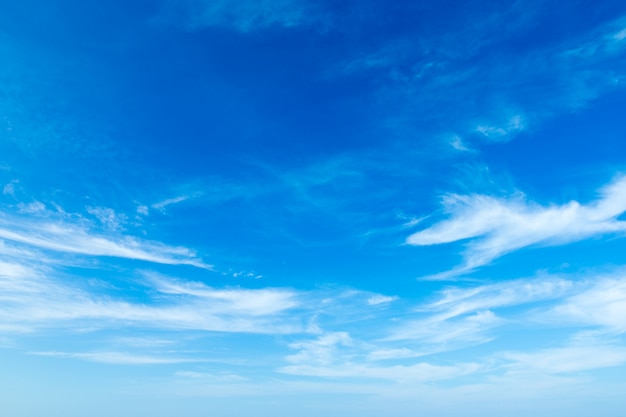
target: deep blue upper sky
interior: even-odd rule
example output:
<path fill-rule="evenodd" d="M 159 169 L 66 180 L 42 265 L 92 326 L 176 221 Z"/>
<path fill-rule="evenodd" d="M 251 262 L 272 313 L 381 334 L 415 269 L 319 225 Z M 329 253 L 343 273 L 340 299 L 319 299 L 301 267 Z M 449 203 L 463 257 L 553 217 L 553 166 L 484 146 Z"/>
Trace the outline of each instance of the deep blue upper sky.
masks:
<path fill-rule="evenodd" d="M 619 415 L 623 407 L 626 317 L 625 241 L 626 181 L 626 2 L 464 1 L 146 0 L 126 2 L 0 0 L 0 349 L 0 392 L 7 393 L 4 407 L 11 416 L 153 415 L 218 416 L 295 414 L 302 415 L 500 415 Z"/>

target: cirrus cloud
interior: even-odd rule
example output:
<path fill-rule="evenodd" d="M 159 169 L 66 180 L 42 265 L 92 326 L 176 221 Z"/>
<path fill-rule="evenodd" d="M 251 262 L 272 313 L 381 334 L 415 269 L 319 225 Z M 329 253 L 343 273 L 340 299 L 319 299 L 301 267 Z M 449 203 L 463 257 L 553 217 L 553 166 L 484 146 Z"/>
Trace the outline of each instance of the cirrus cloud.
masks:
<path fill-rule="evenodd" d="M 448 272 L 434 276 L 434 278 L 446 278 L 468 272 L 485 265 L 503 255 L 529 246 L 540 245 L 550 246 L 561 245 L 608 233 L 622 232 L 626 230 L 626 222 L 619 220 L 619 216 L 626 211 L 626 176 L 621 176 L 600 190 L 598 199 L 587 204 L 571 201 L 562 205 L 542 205 L 528 200 L 521 194 L 508 198 L 501 198 L 478 194 L 466 195 L 447 195 L 443 201 L 444 211 L 450 218 L 436 223 L 430 227 L 410 235 L 406 241 L 409 245 L 426 246 L 468 240 L 464 253 L 464 264 Z"/>

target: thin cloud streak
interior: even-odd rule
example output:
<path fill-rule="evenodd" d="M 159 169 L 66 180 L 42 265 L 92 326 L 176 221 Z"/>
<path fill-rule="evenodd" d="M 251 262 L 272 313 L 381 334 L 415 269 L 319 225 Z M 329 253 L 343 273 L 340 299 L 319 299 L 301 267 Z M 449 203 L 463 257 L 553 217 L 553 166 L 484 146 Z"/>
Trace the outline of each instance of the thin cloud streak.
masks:
<path fill-rule="evenodd" d="M 601 368 L 618 366 L 626 363 L 626 348 L 622 346 L 567 346 L 565 347 L 555 348 L 532 352 L 507 352 L 503 354 L 503 357 L 511 362 L 505 365 L 509 372 L 534 372 L 552 374 L 575 372 L 584 371 Z"/>
<path fill-rule="evenodd" d="M 185 283 L 160 275 L 157 282 L 153 278 L 146 280 L 147 273 L 127 277 L 138 283 L 144 283 L 144 302 L 126 300 L 114 290 L 109 295 L 100 293 L 89 286 L 89 282 L 72 280 L 53 260 L 49 263 L 35 264 L 29 259 L 14 258 L 0 253 L 7 260 L 0 259 L 0 323 L 3 327 L 31 331 L 46 327 L 66 327 L 78 323 L 82 326 L 98 328 L 137 328 L 175 330 L 195 330 L 234 333 L 267 333 L 274 334 L 297 333 L 304 331 L 299 317 L 285 314 L 289 310 L 300 307 L 297 294 L 290 290 L 266 289 L 228 289 L 216 290 L 199 283 Z"/>
<path fill-rule="evenodd" d="M 254 291 L 231 292 L 230 299 L 214 304 L 200 298 L 180 299 L 175 297 L 148 301 L 151 304 L 142 304 L 101 296 L 97 296 L 52 282 L 41 276 L 23 276 L 18 279 L 24 282 L 11 288 L 11 282 L 0 281 L 3 292 L 0 296 L 2 303 L 0 310 L 2 321 L 12 325 L 18 324 L 25 327 L 35 329 L 43 327 L 64 327 L 72 323 L 88 323 L 96 328 L 118 328 L 122 327 L 173 330 L 195 330 L 232 333 L 260 333 L 279 334 L 298 333 L 304 331 L 298 319 L 281 315 L 286 309 L 279 306 L 263 306 L 264 302 L 271 303 L 274 299 L 258 300 L 256 305 L 249 309 L 242 308 L 255 295 Z"/>
<path fill-rule="evenodd" d="M 562 325 L 579 326 L 598 328 L 610 334 L 621 334 L 626 333 L 626 271 L 621 271 L 615 274 L 597 278 L 591 282 L 587 283 L 583 290 L 569 296 L 547 310 L 537 313 L 537 320 L 549 323 L 558 323 Z"/>
<path fill-rule="evenodd" d="M 597 200 L 587 204 L 572 201 L 563 205 L 544 206 L 528 201 L 522 196 L 516 196 L 508 199 L 481 195 L 447 195 L 443 202 L 444 210 L 450 218 L 409 236 L 406 241 L 409 245 L 426 246 L 468 240 L 467 249 L 464 253 L 465 263 L 459 267 L 450 271 L 433 277 L 438 278 L 447 278 L 469 272 L 481 266 L 486 265 L 505 254 L 533 245 L 556 246 L 578 241 L 594 236 L 609 233 L 622 232 L 626 230 L 626 222 L 617 219 L 626 209 L 626 176 L 620 176 L 609 185 L 601 189 Z"/>
<path fill-rule="evenodd" d="M 402 382 L 430 382 L 456 378 L 478 372 L 482 367 L 477 363 L 469 363 L 452 366 L 440 366 L 427 363 L 419 363 L 414 365 L 378 366 L 372 366 L 357 364 L 337 364 L 332 366 L 320 367 L 305 365 L 293 365 L 282 367 L 278 371 L 285 374 L 331 378 L 359 378 L 392 380 Z"/>
<path fill-rule="evenodd" d="M 297 350 L 297 354 L 287 355 L 286 360 L 291 364 L 280 368 L 278 372 L 287 374 L 329 378 L 352 378 L 383 379 L 399 381 L 425 382 L 452 378 L 476 372 L 480 369 L 480 365 L 473 363 L 464 363 L 451 366 L 443 366 L 426 363 L 420 363 L 409 365 L 377 366 L 362 361 L 370 356 L 362 354 L 363 344 L 351 338 L 347 332 L 335 332 L 321 335 L 317 339 L 290 344 L 289 348 Z"/>
<path fill-rule="evenodd" d="M 538 325 L 555 324 L 562 326 L 576 321 L 562 311 L 568 309 L 562 306 L 575 305 L 573 300 L 585 300 L 592 305 L 587 294 L 597 288 L 606 288 L 615 278 L 608 278 L 601 276 L 586 279 L 578 282 L 564 277 L 541 276 L 537 278 L 516 280 L 467 288 L 452 287 L 442 290 L 435 301 L 420 306 L 415 309 L 416 318 L 409 318 L 389 328 L 389 335 L 382 341 L 419 343 L 420 350 L 416 352 L 410 351 L 389 352 L 417 356 L 429 352 L 457 350 L 468 346 L 490 342 L 498 337 L 497 329 L 506 326 L 511 327 L 521 323 Z M 548 309 L 536 310 L 539 306 L 548 303 L 552 306 Z M 502 311 L 516 306 L 515 313 Z M 603 326 L 598 321 L 595 326 Z M 595 300 L 604 298 L 598 295 Z M 607 308 L 612 309 L 610 303 Z"/>
<path fill-rule="evenodd" d="M 41 219 L 34 220 L 0 213 L 0 239 L 27 245 L 35 248 L 73 254 L 96 256 L 105 256 L 139 260 L 161 264 L 180 265 L 191 265 L 199 268 L 211 270 L 212 266 L 205 263 L 197 257 L 195 253 L 187 248 L 168 246 L 158 242 L 141 240 L 130 236 L 119 235 L 109 236 L 94 233 L 81 224 L 60 219 L 56 221 Z"/>

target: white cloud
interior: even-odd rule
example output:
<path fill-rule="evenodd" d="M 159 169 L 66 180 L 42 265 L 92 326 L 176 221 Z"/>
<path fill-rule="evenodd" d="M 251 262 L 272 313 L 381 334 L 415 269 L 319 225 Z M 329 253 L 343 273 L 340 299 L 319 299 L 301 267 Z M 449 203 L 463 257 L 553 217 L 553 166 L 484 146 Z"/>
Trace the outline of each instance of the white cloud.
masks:
<path fill-rule="evenodd" d="M 36 201 L 26 204 L 21 202 L 18 206 L 20 212 L 22 213 L 31 214 L 42 213 L 46 211 L 46 207 L 43 203 L 38 201 Z"/>
<path fill-rule="evenodd" d="M 621 271 L 613 276 L 600 276 L 591 281 L 585 282 L 579 285 L 584 285 L 583 289 L 574 294 L 547 310 L 542 312 L 538 319 L 547 321 L 549 323 L 557 323 L 561 325 L 588 326 L 599 327 L 607 331 L 615 333 L 626 333 L 626 272 Z"/>
<path fill-rule="evenodd" d="M 186 264 L 205 269 L 213 269 L 208 265 L 198 258 L 194 252 L 186 248 L 169 246 L 158 242 L 141 240 L 130 236 L 118 235 L 104 235 L 92 233 L 82 222 L 71 222 L 63 218 L 59 218 L 55 221 L 44 218 L 28 218 L 12 216 L 0 213 L 0 238 L 34 248 L 74 254 L 78 254 L 94 256 L 106 256 L 140 260 L 164 264 Z M 27 210 L 27 214 L 37 214 L 46 208 L 40 207 L 36 210 Z"/>
<path fill-rule="evenodd" d="M 204 331 L 278 334 L 303 332 L 300 318 L 280 314 L 295 306 L 288 293 L 282 294 L 278 291 L 266 290 L 239 290 L 219 291 L 206 288 L 202 294 L 189 294 L 185 297 L 180 297 L 175 294 L 159 292 L 159 288 L 145 288 L 147 298 L 145 303 L 132 302 L 103 295 L 96 295 L 72 286 L 67 286 L 50 277 L 52 271 L 48 269 L 40 271 L 3 263 L 9 273 L 0 274 L 0 322 L 35 328 L 43 325 L 62 327 L 78 322 L 87 323 L 95 328 L 108 327 L 145 327 L 157 329 L 200 330 Z M 156 290 L 160 295 L 152 294 Z"/>
<path fill-rule="evenodd" d="M 474 363 L 465 363 L 452 366 L 446 366 L 434 365 L 427 363 L 420 363 L 412 365 L 376 366 L 348 363 L 346 364 L 337 364 L 330 366 L 292 365 L 280 368 L 279 372 L 288 374 L 332 378 L 356 378 L 379 379 L 390 380 L 404 382 L 430 382 L 456 378 L 481 371 L 481 365 Z"/>
<path fill-rule="evenodd" d="M 160 211 L 164 211 L 168 206 L 180 203 L 188 200 L 196 196 L 194 195 L 182 195 L 175 197 L 171 198 L 155 203 L 151 205 L 152 208 Z M 142 211 L 144 211 L 143 208 Z"/>
<path fill-rule="evenodd" d="M 15 184 L 19 181 L 14 180 L 7 184 L 3 187 L 3 194 L 6 195 L 11 195 L 9 196 L 15 197 Z"/>
<path fill-rule="evenodd" d="M 115 231 L 123 229 L 123 225 L 127 222 L 128 218 L 126 215 L 122 214 L 116 213 L 113 209 L 104 207 L 87 207 L 87 212 L 92 215 L 96 217 L 105 228 L 111 231 Z"/>
<path fill-rule="evenodd" d="M 452 378 L 476 372 L 482 367 L 475 363 L 463 363 L 450 366 L 442 366 L 423 363 L 408 365 L 378 366 L 372 365 L 363 361 L 372 360 L 406 358 L 418 356 L 406 349 L 400 349 L 383 351 L 379 350 L 367 354 L 363 354 L 363 349 L 367 345 L 352 339 L 347 332 L 335 332 L 321 335 L 317 339 L 289 344 L 290 349 L 298 349 L 297 353 L 287 356 L 286 360 L 292 364 L 277 369 L 280 373 L 330 378 L 357 378 L 380 379 L 409 382 L 426 382 Z"/>
<path fill-rule="evenodd" d="M 213 308 L 224 313 L 234 313 L 253 316 L 259 316 L 275 314 L 298 306 L 297 295 L 294 291 L 282 289 L 222 289 L 218 290 L 197 282 L 178 282 L 161 278 L 151 273 L 151 279 L 155 286 L 156 290 L 164 294 L 192 296 L 210 303 Z"/>
<path fill-rule="evenodd" d="M 338 357 L 339 347 L 344 346 L 351 346 L 352 340 L 348 333 L 344 332 L 336 332 L 321 335 L 316 339 L 312 341 L 299 342 L 290 344 L 289 347 L 293 349 L 299 349 L 298 353 L 290 355 L 286 357 L 287 361 L 294 363 L 302 363 L 324 365 L 328 365 L 335 362 Z"/>
<path fill-rule="evenodd" d="M 209 380 L 217 382 L 226 383 L 240 382 L 247 381 L 248 379 L 239 375 L 231 373 L 216 374 L 212 374 L 204 372 L 188 371 L 177 371 L 174 375 L 180 378 L 187 378 L 197 380 Z"/>
<path fill-rule="evenodd" d="M 521 319 L 495 313 L 498 309 L 559 299 L 572 294 L 575 287 L 572 281 L 556 277 L 543 276 L 533 279 L 523 279 L 473 287 L 448 288 L 441 291 L 437 300 L 416 308 L 417 318 L 408 318 L 392 326 L 385 341 L 408 341 L 413 344 L 418 343 L 420 348 L 415 354 L 424 355 L 440 351 L 446 351 L 458 349 L 471 345 L 489 342 L 497 337 L 496 329 L 505 326 L 510 326 Z M 523 317 L 525 309 L 517 312 Z"/>
<path fill-rule="evenodd" d="M 385 349 L 377 350 L 370 352 L 367 356 L 368 359 L 373 361 L 384 360 L 391 360 L 411 358 L 422 356 L 426 354 L 425 352 L 421 352 L 406 348 L 398 348 L 396 349 Z"/>
<path fill-rule="evenodd" d="M 17 261 L 10 262 L 0 260 L 0 323 L 37 327 L 44 325 L 62 326 L 79 321 L 97 327 L 135 327 L 140 326 L 158 329 L 179 329 L 227 332 L 262 333 L 291 333 L 303 331 L 300 317 L 292 317 L 283 313 L 299 306 L 296 293 L 290 290 L 270 289 L 214 289 L 199 283 L 177 281 L 152 274 L 144 291 L 146 297 L 144 303 L 127 301 L 122 297 L 116 298 L 109 296 L 90 293 L 88 283 L 81 286 L 64 284 L 65 277 L 51 265 L 27 266 Z"/>
<path fill-rule="evenodd" d="M 455 270 L 440 276 L 447 277 L 466 272 L 486 264 L 507 253 L 532 245 L 560 245 L 611 232 L 623 232 L 626 228 L 626 223 L 617 219 L 626 209 L 626 177 L 621 176 L 600 191 L 600 195 L 598 199 L 585 205 L 575 201 L 562 205 L 543 206 L 526 200 L 523 196 L 519 195 L 509 198 L 499 198 L 483 195 L 448 195 L 443 202 L 445 212 L 451 217 L 408 237 L 406 243 L 420 246 L 446 243 L 469 239 L 465 253 L 465 264 Z"/>
<path fill-rule="evenodd" d="M 459 135 L 454 135 L 450 140 L 450 145 L 455 149 L 459 151 L 470 151 L 471 149 L 467 147 Z"/>
<path fill-rule="evenodd" d="M 515 280 L 492 284 L 481 285 L 476 287 L 448 288 L 441 291 L 439 299 L 420 308 L 419 311 L 427 311 L 436 312 L 446 319 L 483 310 L 517 305 L 559 298 L 569 293 L 573 287 L 573 282 L 562 278 L 547 276 L 540 276 L 539 278 Z"/>
<path fill-rule="evenodd" d="M 620 18 L 602 27 L 589 39 L 568 49 L 562 54 L 563 58 L 570 59 L 579 59 L 590 60 L 599 59 L 622 52 L 622 48 L 626 48 L 626 42 L 623 41 L 626 39 L 626 19 Z"/>
<path fill-rule="evenodd" d="M 368 306 L 369 305 L 377 305 L 390 303 L 398 299 L 398 297 L 396 296 L 386 296 L 378 294 L 367 299 Z"/>
<path fill-rule="evenodd" d="M 465 136 L 477 133 L 493 142 L 507 140 L 553 116 L 584 106 L 604 94 L 620 87 L 626 75 L 624 34 L 626 25 L 623 16 L 604 25 L 601 20 L 558 43 L 544 42 L 522 50 L 493 48 L 495 43 L 514 39 L 522 33 L 531 33 L 536 30 L 535 22 L 547 18 L 545 7 L 531 6 L 526 2 L 516 2 L 508 7 L 503 7 L 494 15 L 488 15 L 495 10 L 478 11 L 477 15 L 461 23 L 455 30 L 464 36 L 452 36 L 446 33 L 417 41 L 408 36 L 376 45 L 375 49 L 357 50 L 357 56 L 347 57 L 342 66 L 344 75 L 364 70 L 371 77 L 382 77 L 385 81 L 378 95 L 391 104 L 402 102 L 406 112 L 397 111 L 393 119 L 395 127 L 408 137 L 417 129 L 424 127 L 415 122 L 416 113 L 438 118 L 446 130 L 451 129 Z M 465 144 L 454 140 L 446 140 L 455 150 L 464 150 Z M 451 100 L 448 91 L 455 91 L 455 97 L 464 97 L 464 100 Z M 507 22 L 507 31 L 496 25 L 503 21 Z M 443 133 L 434 131 L 434 136 Z"/>
<path fill-rule="evenodd" d="M 506 322 L 490 310 L 484 310 L 453 319 L 448 318 L 443 315 L 435 315 L 424 319 L 408 320 L 397 326 L 385 340 L 389 341 L 406 340 L 416 341 L 423 345 L 433 346 L 429 350 L 453 350 L 470 345 L 488 342 L 494 338 L 487 331 L 502 325 Z"/>
<path fill-rule="evenodd" d="M 122 337 L 116 339 L 116 342 L 123 344 L 123 345 L 137 348 L 154 348 L 166 346 L 170 346 L 176 344 L 176 341 L 167 339 L 159 339 L 147 337 Z"/>
<path fill-rule="evenodd" d="M 543 373 L 562 373 L 584 371 L 607 367 L 619 366 L 626 363 L 626 348 L 619 346 L 566 346 L 566 347 L 547 349 L 531 353 L 521 352 L 508 352 L 503 354 L 503 358 L 513 362 L 504 366 L 510 371 L 508 372 L 524 372 L 533 371 Z"/>
<path fill-rule="evenodd" d="M 521 115 L 514 115 L 506 123 L 493 126 L 494 125 L 481 124 L 476 127 L 476 131 L 480 133 L 484 136 L 490 139 L 500 139 L 507 138 L 514 134 L 521 132 L 526 128 L 524 121 Z"/>
<path fill-rule="evenodd" d="M 383 358 L 403 357 L 422 356 L 436 352 L 457 349 L 478 343 L 482 343 L 498 338 L 497 328 L 532 327 L 553 327 L 561 329 L 569 328 L 579 332 L 571 334 L 572 339 L 596 343 L 603 343 L 615 336 L 626 332 L 626 274 L 622 268 L 608 275 L 589 272 L 581 276 L 565 277 L 542 275 L 532 279 L 523 279 L 467 288 L 449 288 L 441 291 L 438 299 L 416 309 L 416 313 L 424 318 L 408 318 L 400 321 L 389 329 L 389 336 L 382 340 L 388 342 L 404 341 L 419 346 L 418 350 L 405 348 L 383 349 L 379 355 Z M 377 359 L 377 353 L 372 355 L 372 359 Z"/>

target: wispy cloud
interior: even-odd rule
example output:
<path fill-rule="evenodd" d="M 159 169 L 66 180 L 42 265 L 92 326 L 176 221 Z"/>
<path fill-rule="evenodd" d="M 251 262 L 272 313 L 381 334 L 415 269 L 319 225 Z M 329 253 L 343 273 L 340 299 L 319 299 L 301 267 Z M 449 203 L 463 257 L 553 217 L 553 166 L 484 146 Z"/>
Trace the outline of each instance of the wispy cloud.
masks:
<path fill-rule="evenodd" d="M 377 305 L 390 303 L 398 299 L 398 297 L 396 296 L 375 295 L 367 299 L 367 304 L 372 305 Z"/>
<path fill-rule="evenodd" d="M 566 57 L 577 57 L 588 60 L 597 59 L 605 55 L 611 55 L 619 53 L 626 49 L 626 17 L 621 17 L 607 24 L 595 31 L 590 38 L 583 42 L 564 51 L 563 54 Z"/>
<path fill-rule="evenodd" d="M 506 123 L 499 125 L 493 125 L 481 124 L 476 127 L 476 131 L 478 132 L 487 138 L 494 140 L 507 138 L 524 130 L 525 126 L 523 118 L 519 115 L 515 115 L 509 119 Z"/>
<path fill-rule="evenodd" d="M 455 149 L 459 151 L 471 151 L 471 150 L 463 141 L 461 137 L 457 135 L 453 135 L 451 139 L 449 141 L 450 145 Z"/>
<path fill-rule="evenodd" d="M 15 197 L 15 185 L 19 182 L 16 180 L 14 180 L 4 185 L 2 192 L 4 195 L 8 195 L 14 197 Z"/>
<path fill-rule="evenodd" d="M 404 347 L 388 349 L 373 354 L 372 359 L 391 359 L 396 355 L 410 357 L 421 356 L 438 352 L 461 349 L 468 346 L 489 342 L 498 338 L 498 329 L 531 322 L 537 323 L 547 320 L 543 314 L 539 319 L 529 312 L 540 303 L 559 303 L 567 297 L 582 292 L 586 287 L 579 285 L 575 285 L 573 281 L 561 277 L 541 276 L 537 278 L 515 280 L 498 283 L 466 287 L 453 287 L 442 290 L 435 301 L 417 307 L 414 314 L 399 322 L 389 326 L 389 335 L 382 340 L 393 343 L 398 342 L 407 343 L 411 346 L 418 346 L 417 350 Z M 514 315 L 508 309 L 516 307 Z"/>
<path fill-rule="evenodd" d="M 453 320 L 439 316 L 435 316 L 420 320 L 409 320 L 396 328 L 386 340 L 392 341 L 397 340 L 406 340 L 417 341 L 423 345 L 429 346 L 429 351 L 454 350 L 469 345 L 483 343 L 493 340 L 493 336 L 488 334 L 488 331 L 504 324 L 504 320 L 490 310 L 475 312 Z"/>
<path fill-rule="evenodd" d="M 446 319 L 488 309 L 511 306 L 540 301 L 560 298 L 569 294 L 573 286 L 573 282 L 564 278 L 549 276 L 542 276 L 538 278 L 514 280 L 497 283 L 466 287 L 454 287 L 445 289 L 440 292 L 440 296 L 436 301 L 419 307 L 418 311 L 434 312 Z"/>
<path fill-rule="evenodd" d="M 299 351 L 286 357 L 290 365 L 279 368 L 278 372 L 290 374 L 332 378 L 355 378 L 382 379 L 400 381 L 422 381 L 426 382 L 452 378 L 479 371 L 480 365 L 472 363 L 467 363 L 450 366 L 433 365 L 428 363 L 419 363 L 411 365 L 378 366 L 367 363 L 367 359 L 358 349 L 351 349 L 354 344 L 361 344 L 352 340 L 348 333 L 342 332 L 324 334 L 313 340 L 291 344 L 290 348 Z"/>
<path fill-rule="evenodd" d="M 608 233 L 623 232 L 626 228 L 626 222 L 617 219 L 626 209 L 626 177 L 620 176 L 610 184 L 600 190 L 598 199 L 587 204 L 572 201 L 566 204 L 545 206 L 529 201 L 522 195 L 516 195 L 510 198 L 500 198 L 484 195 L 449 195 L 444 198 L 443 205 L 445 213 L 449 215 L 450 219 L 441 221 L 426 229 L 413 234 L 406 239 L 409 245 L 423 246 L 470 240 L 464 253 L 465 264 L 453 270 L 434 277 L 445 278 L 471 271 L 476 268 L 482 266 L 507 253 L 533 245 L 561 245 Z"/>
<path fill-rule="evenodd" d="M 114 234 L 105 235 L 92 232 L 89 227 L 80 221 L 72 221 L 62 216 L 53 219 L 48 216 L 15 216 L 0 212 L 0 238 L 41 250 L 49 250 L 63 253 L 96 256 L 103 256 L 133 259 L 162 264 L 186 264 L 205 269 L 212 269 L 211 265 L 204 263 L 192 250 L 182 247 L 169 246 L 155 241 L 148 241 L 129 236 Z M 116 224 L 117 220 L 105 216 L 104 221 L 110 226 Z M 43 211 L 45 207 L 37 211 L 28 211 L 24 214 L 36 214 Z M 99 215 L 107 215 L 100 210 Z"/>
<path fill-rule="evenodd" d="M 157 210 L 161 211 L 165 211 L 166 207 L 173 205 L 195 198 L 201 195 L 201 193 L 197 192 L 198 193 L 180 195 L 180 196 L 169 198 L 158 202 L 151 205 L 150 207 Z"/>
<path fill-rule="evenodd" d="M 115 231 L 122 230 L 124 225 L 128 220 L 128 216 L 115 212 L 113 209 L 105 207 L 87 207 L 87 212 L 92 215 L 107 229 L 111 231 Z"/>
<path fill-rule="evenodd" d="M 600 276 L 590 282 L 586 282 L 582 290 L 562 300 L 554 306 L 539 314 L 539 319 L 551 323 L 557 323 L 564 325 L 598 328 L 605 332 L 621 334 L 626 332 L 626 283 L 626 271 L 618 271 L 617 273 L 606 276 Z"/>
<path fill-rule="evenodd" d="M 370 364 L 357 356 L 337 351 L 338 347 L 342 345 L 350 345 L 352 341 L 348 335 L 344 333 L 325 335 L 312 342 L 291 344 L 292 349 L 300 349 L 298 353 L 286 357 L 291 364 L 280 368 L 278 372 L 296 375 L 330 378 L 358 378 L 392 380 L 397 381 L 428 382 L 452 378 L 476 372 L 481 368 L 478 364 L 460 364 L 452 366 L 443 366 L 426 363 L 420 363 L 409 365 L 378 366 Z"/>
<path fill-rule="evenodd" d="M 412 136 L 417 128 L 422 131 L 430 128 L 428 121 L 435 119 L 464 138 L 463 142 L 446 140 L 455 150 L 463 150 L 470 144 L 477 149 L 480 141 L 508 141 L 554 115 L 581 108 L 606 93 L 622 87 L 626 77 L 624 23 L 623 16 L 611 21 L 600 21 L 594 26 L 586 26 L 574 37 L 553 36 L 538 42 L 531 41 L 539 21 L 552 18 L 548 8 L 527 2 L 514 2 L 504 7 L 483 7 L 464 14 L 468 17 L 459 21 L 457 26 L 445 33 L 432 29 L 437 35 L 417 42 L 409 36 L 390 39 L 347 59 L 336 72 L 344 76 L 367 73 L 369 77 L 376 78 L 382 88 L 377 93 L 379 100 L 394 108 L 389 125 L 395 126 L 401 135 Z M 527 40 L 524 48 L 518 48 L 522 39 Z M 507 31 L 500 26 L 502 21 L 507 21 Z M 441 135 L 441 131 L 434 130 L 430 134 Z"/>
<path fill-rule="evenodd" d="M 300 316 L 290 316 L 285 312 L 301 308 L 300 294 L 293 290 L 268 288 L 256 289 L 226 288 L 216 289 L 196 281 L 176 279 L 152 272 L 119 272 L 115 258 L 134 259 L 150 262 L 154 268 L 160 264 L 177 265 L 192 265 L 202 269 L 212 269 L 190 249 L 144 240 L 117 232 L 93 232 L 98 227 L 90 220 L 80 215 L 48 211 L 44 206 L 41 211 L 16 214 L 0 213 L 0 302 L 0 324 L 26 330 L 35 329 L 45 326 L 65 327 L 70 323 L 80 323 L 81 327 L 99 328 L 117 326 L 138 328 L 196 330 L 204 331 L 283 334 L 304 331 Z M 103 285 L 91 285 L 95 280 L 79 279 L 66 267 L 80 265 L 94 266 L 87 258 L 108 257 L 97 261 L 107 266 L 108 276 L 104 278 Z M 123 296 L 123 291 L 107 282 L 118 282 L 132 280 L 136 292 L 143 293 L 143 302 Z M 119 214 L 101 209 L 87 209 L 90 214 L 103 217 L 102 222 L 116 222 Z"/>
<path fill-rule="evenodd" d="M 178 282 L 165 279 L 154 274 L 149 274 L 151 280 L 155 285 L 156 290 L 163 294 L 191 296 L 208 301 L 212 308 L 223 313 L 234 313 L 255 316 L 271 315 L 299 306 L 296 292 L 284 289 L 270 289 L 266 288 L 254 290 L 248 289 L 214 289 L 197 282 Z"/>
<path fill-rule="evenodd" d="M 407 382 L 430 382 L 456 378 L 478 372 L 482 368 L 478 363 L 467 363 L 451 366 L 434 365 L 427 363 L 420 363 L 412 365 L 377 366 L 347 363 L 349 364 L 337 364 L 330 366 L 291 365 L 279 369 L 279 372 L 295 375 L 334 378 L 356 378 L 379 379 Z"/>
<path fill-rule="evenodd" d="M 175 281 L 167 282 L 165 277 L 161 276 L 157 285 L 145 287 L 146 298 L 144 304 L 101 294 L 88 293 L 86 286 L 82 289 L 62 284 L 63 275 L 47 267 L 29 268 L 18 264 L 2 263 L 4 273 L 0 273 L 1 322 L 26 328 L 49 326 L 63 327 L 68 324 L 79 322 L 98 328 L 107 327 L 123 327 L 213 331 L 217 332 L 270 333 L 276 334 L 304 332 L 298 317 L 290 317 L 283 314 L 288 310 L 297 306 L 293 292 L 267 289 L 257 290 L 215 290 L 198 283 L 190 283 L 186 287 Z"/>
<path fill-rule="evenodd" d="M 601 346 L 569 346 L 549 349 L 533 352 L 507 352 L 502 354 L 503 358 L 511 362 L 504 367 L 510 372 L 518 372 L 559 373 L 578 372 L 607 367 L 619 366 L 626 363 L 626 347 L 622 346 Z"/>
<path fill-rule="evenodd" d="M 423 356 L 428 352 L 423 352 L 417 351 L 407 348 L 396 348 L 394 349 L 383 349 L 375 350 L 371 352 L 367 355 L 367 359 L 373 361 L 388 360 L 392 360 L 412 358 Z"/>

